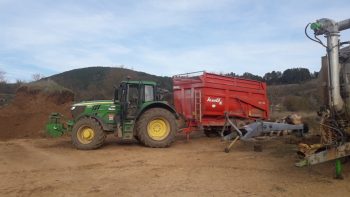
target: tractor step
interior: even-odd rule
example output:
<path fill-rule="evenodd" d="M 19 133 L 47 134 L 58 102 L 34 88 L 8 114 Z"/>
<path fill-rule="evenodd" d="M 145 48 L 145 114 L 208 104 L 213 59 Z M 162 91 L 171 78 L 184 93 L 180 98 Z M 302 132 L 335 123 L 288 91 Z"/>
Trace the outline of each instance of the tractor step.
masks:
<path fill-rule="evenodd" d="M 134 120 L 126 120 L 123 124 L 123 135 L 121 136 L 123 140 L 124 139 L 133 139 L 133 133 L 135 122 Z"/>

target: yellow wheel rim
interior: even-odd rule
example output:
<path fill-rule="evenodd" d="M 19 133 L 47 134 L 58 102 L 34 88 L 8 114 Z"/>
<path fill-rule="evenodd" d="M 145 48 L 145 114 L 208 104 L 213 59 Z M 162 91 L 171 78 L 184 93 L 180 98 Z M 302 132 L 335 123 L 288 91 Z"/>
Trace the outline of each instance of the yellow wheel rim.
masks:
<path fill-rule="evenodd" d="M 156 118 L 149 122 L 147 126 L 147 131 L 150 138 L 154 140 L 159 141 L 164 139 L 169 135 L 170 131 L 170 125 L 169 123 L 166 119 L 162 118 Z"/>
<path fill-rule="evenodd" d="M 77 133 L 77 137 L 80 143 L 81 142 L 83 144 L 88 144 L 93 141 L 94 135 L 94 130 L 91 128 L 87 126 L 83 126 L 79 128 Z"/>

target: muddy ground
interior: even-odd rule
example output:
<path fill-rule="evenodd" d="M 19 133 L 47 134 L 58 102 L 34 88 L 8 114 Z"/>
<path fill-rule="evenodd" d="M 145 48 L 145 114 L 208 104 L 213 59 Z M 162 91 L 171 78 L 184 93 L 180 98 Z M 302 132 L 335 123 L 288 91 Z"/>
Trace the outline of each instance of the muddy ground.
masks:
<path fill-rule="evenodd" d="M 186 142 L 184 136 L 179 136 L 177 140 L 170 148 L 160 149 L 154 149 L 141 146 L 134 142 L 117 142 L 111 135 L 107 140 L 105 146 L 98 150 L 90 151 L 80 151 L 73 148 L 69 137 L 54 139 L 14 139 L 0 142 L 0 196 L 350 196 L 350 163 L 344 164 L 344 172 L 345 180 L 336 180 L 332 179 L 334 167 L 332 162 L 310 167 L 300 168 L 294 167 L 296 145 L 286 143 L 284 139 L 268 141 L 263 144 L 263 152 L 254 152 L 251 143 L 239 142 L 229 154 L 223 152 L 224 144 L 217 138 L 208 138 L 198 135 L 193 137 L 190 142 Z"/>

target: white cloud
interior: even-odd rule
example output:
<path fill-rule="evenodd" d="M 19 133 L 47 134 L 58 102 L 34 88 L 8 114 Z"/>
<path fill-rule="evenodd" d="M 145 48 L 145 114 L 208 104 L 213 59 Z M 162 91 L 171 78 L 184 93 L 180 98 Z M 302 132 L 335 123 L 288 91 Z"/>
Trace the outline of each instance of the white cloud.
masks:
<path fill-rule="evenodd" d="M 36 73 L 38 73 L 25 66 L 19 67 L 21 68 L 11 66 L 1 63 L 0 64 L 0 70 L 4 71 L 6 72 L 5 77 L 5 79 L 9 82 L 16 82 L 16 80 L 24 80 L 28 81 L 31 80 L 31 76 Z"/>
<path fill-rule="evenodd" d="M 40 65 L 46 65 L 45 68 L 48 67 L 56 72 L 60 72 L 66 70 L 91 66 L 111 66 L 117 64 L 113 60 L 112 56 L 116 56 L 128 53 L 128 49 L 124 49 L 123 47 L 106 48 L 101 49 L 97 48 L 95 50 L 89 49 L 90 50 L 84 49 L 71 49 L 67 51 L 63 49 L 52 51 L 46 51 L 39 54 L 33 57 L 35 62 Z"/>
<path fill-rule="evenodd" d="M 307 22 L 311 22 L 322 16 L 338 19 L 343 19 L 347 17 L 349 6 L 338 2 L 331 5 L 325 3 L 329 1 L 318 1 L 304 2 L 298 1 L 280 2 L 272 1 L 190 0 L 166 1 L 158 0 L 122 2 L 106 1 L 95 3 L 87 1 L 62 1 L 57 2 L 31 1 L 20 2 L 0 0 L 0 58 L 4 65 L 12 65 L 5 67 L 13 74 L 12 79 L 22 77 L 16 72 L 27 65 L 35 65 L 32 69 L 39 70 L 27 71 L 36 73 L 42 70 L 51 74 L 64 71 L 69 69 L 100 65 L 106 66 L 123 64 L 145 72 L 164 75 L 171 75 L 183 72 L 201 70 L 243 73 L 250 72 L 261 75 L 272 70 L 282 70 L 295 66 L 305 66 L 315 71 L 319 68 L 320 56 L 325 53 L 324 49 L 306 39 L 303 33 L 303 29 Z M 341 38 L 349 38 L 349 33 L 345 33 Z"/>
<path fill-rule="evenodd" d="M 203 11 L 217 9 L 221 9 L 235 1 L 223 0 L 190 0 L 192 1 L 184 0 L 169 1 L 159 0 L 153 0 L 155 1 L 150 1 L 146 4 L 150 4 L 157 9 L 165 10 L 174 12 L 175 11 L 183 11 L 187 12 L 192 11 L 190 12 L 197 11 Z"/>
<path fill-rule="evenodd" d="M 303 67 L 318 62 L 311 70 L 317 70 L 319 67 L 320 56 L 314 55 L 323 50 L 323 49 L 308 43 L 301 42 L 297 43 L 249 43 L 245 44 L 239 43 L 231 43 L 213 46 L 197 48 L 185 51 L 158 51 L 141 48 L 139 54 L 143 54 L 142 59 L 149 65 L 146 69 L 150 70 L 154 73 L 164 75 L 168 73 L 172 75 L 176 74 L 201 70 L 220 72 L 235 72 L 241 74 L 245 72 L 249 72 L 262 75 L 269 71 L 276 70 L 282 70 L 292 67 Z M 314 51 L 311 55 L 310 51 Z"/>

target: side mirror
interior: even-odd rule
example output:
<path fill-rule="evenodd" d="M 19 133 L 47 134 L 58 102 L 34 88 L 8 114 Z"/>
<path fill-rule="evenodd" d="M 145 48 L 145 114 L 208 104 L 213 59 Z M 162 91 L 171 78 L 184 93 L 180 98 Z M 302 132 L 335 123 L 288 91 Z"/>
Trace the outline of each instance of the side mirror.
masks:
<path fill-rule="evenodd" d="M 119 95 L 118 92 L 119 94 L 119 89 L 117 88 L 115 88 L 114 91 L 114 102 L 119 101 Z"/>

